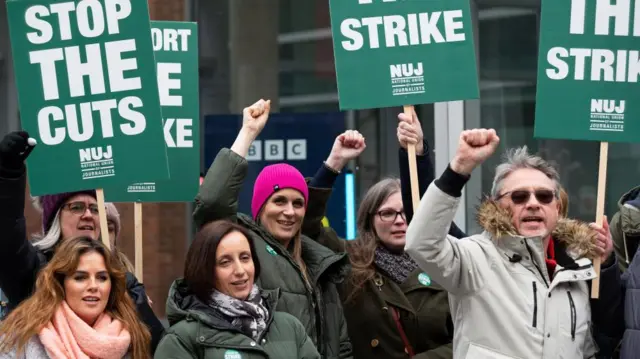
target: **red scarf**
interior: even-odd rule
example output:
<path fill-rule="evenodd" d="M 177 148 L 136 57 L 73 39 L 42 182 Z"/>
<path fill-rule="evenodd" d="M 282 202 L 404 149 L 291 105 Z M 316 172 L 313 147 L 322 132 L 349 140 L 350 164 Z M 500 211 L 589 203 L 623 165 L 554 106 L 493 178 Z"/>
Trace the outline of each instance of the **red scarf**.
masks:
<path fill-rule="evenodd" d="M 554 241 L 552 237 L 550 235 L 547 247 L 546 259 L 545 260 L 550 278 L 553 279 L 554 274 L 557 263 L 555 258 L 555 254 Z"/>

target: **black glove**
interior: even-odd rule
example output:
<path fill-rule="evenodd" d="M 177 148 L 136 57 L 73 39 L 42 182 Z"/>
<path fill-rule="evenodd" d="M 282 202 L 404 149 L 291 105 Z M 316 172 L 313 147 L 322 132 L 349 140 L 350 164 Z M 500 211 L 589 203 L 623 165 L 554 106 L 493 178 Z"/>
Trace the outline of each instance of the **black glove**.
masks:
<path fill-rule="evenodd" d="M 24 131 L 18 131 L 7 134 L 0 142 L 0 166 L 4 169 L 13 171 L 17 171 L 22 169 L 24 165 L 24 161 L 29 155 L 30 151 L 25 151 L 28 147 L 28 142 L 29 134 Z"/>

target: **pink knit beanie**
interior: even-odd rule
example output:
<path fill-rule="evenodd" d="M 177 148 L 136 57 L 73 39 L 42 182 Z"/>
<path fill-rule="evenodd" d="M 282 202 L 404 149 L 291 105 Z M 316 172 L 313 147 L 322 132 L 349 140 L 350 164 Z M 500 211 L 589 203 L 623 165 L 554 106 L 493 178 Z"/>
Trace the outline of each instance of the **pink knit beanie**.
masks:
<path fill-rule="evenodd" d="M 281 163 L 267 166 L 261 171 L 255 181 L 252 200 L 252 218 L 256 220 L 265 202 L 269 199 L 272 194 L 281 189 L 288 188 L 298 190 L 303 196 L 305 200 L 305 207 L 307 206 L 308 198 L 308 188 L 304 176 L 294 167 L 287 164 Z"/>

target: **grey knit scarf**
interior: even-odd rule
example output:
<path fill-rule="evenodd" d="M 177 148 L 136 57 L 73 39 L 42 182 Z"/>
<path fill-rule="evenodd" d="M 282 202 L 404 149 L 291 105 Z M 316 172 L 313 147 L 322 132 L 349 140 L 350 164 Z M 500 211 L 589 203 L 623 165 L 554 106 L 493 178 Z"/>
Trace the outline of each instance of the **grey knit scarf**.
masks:
<path fill-rule="evenodd" d="M 246 301 L 243 301 L 214 290 L 210 306 L 221 313 L 228 318 L 232 325 L 246 335 L 257 341 L 261 335 L 266 329 L 268 319 L 270 314 L 262 299 L 260 290 L 255 283 Z"/>
<path fill-rule="evenodd" d="M 397 254 L 393 253 L 384 246 L 379 244 L 375 251 L 374 262 L 379 269 L 397 283 L 402 284 L 414 270 L 418 268 L 417 264 L 407 253 Z"/>

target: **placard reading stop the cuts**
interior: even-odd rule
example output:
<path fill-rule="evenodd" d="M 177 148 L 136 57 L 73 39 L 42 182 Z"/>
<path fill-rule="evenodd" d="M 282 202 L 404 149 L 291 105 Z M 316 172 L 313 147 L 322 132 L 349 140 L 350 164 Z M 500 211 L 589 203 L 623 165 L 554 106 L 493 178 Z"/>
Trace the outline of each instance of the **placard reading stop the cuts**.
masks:
<path fill-rule="evenodd" d="M 340 105 L 340 109 L 359 109 L 406 105 L 475 98 L 479 96 L 473 33 L 468 0 L 329 0 Z"/>
<path fill-rule="evenodd" d="M 535 128 L 535 137 L 589 140 L 608 142 L 640 142 L 640 43 L 640 0 L 618 0 L 614 3 L 608 0 L 593 1 L 581 0 L 562 1 L 542 0 L 541 34 L 538 67 L 538 77 Z"/>
<path fill-rule="evenodd" d="M 105 196 L 108 201 L 117 202 L 192 202 L 199 188 L 200 158 L 199 101 L 198 47 L 197 24 L 190 22 L 151 21 L 151 34 L 157 69 L 158 84 L 163 117 L 165 142 L 167 146 L 170 174 L 170 180 L 155 180 L 151 176 L 144 182 L 133 183 L 121 183 L 117 186 L 111 186 L 105 189 Z"/>
<path fill-rule="evenodd" d="M 9 0 L 7 6 L 14 66 L 19 97 L 20 115 L 23 128 L 39 141 L 27 162 L 32 195 L 38 195 L 90 188 L 103 188 L 115 183 L 133 182 L 151 178 L 159 180 L 169 178 L 162 123 L 156 119 L 162 118 L 152 45 L 147 2 L 143 0 L 85 0 L 81 1 Z"/>

